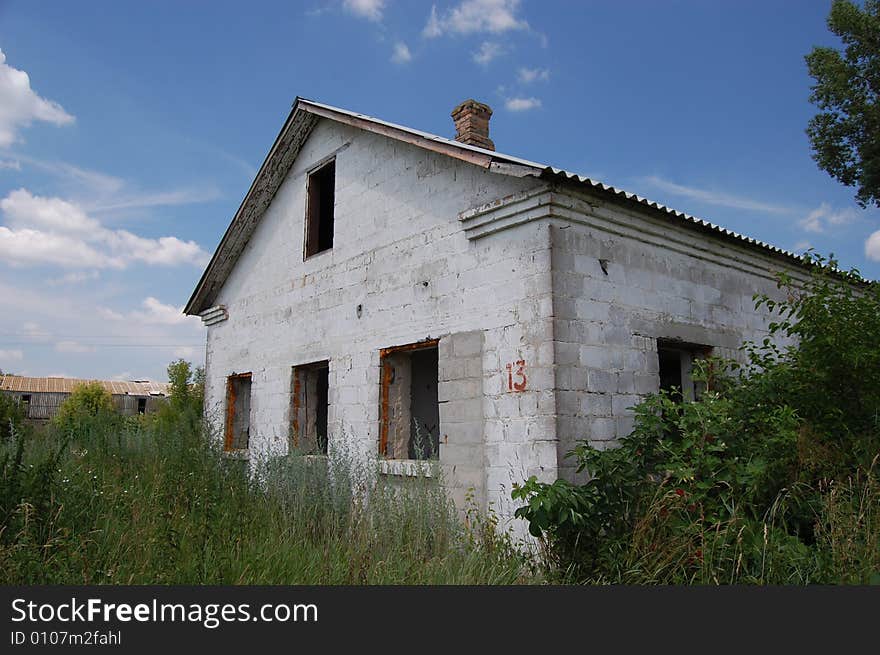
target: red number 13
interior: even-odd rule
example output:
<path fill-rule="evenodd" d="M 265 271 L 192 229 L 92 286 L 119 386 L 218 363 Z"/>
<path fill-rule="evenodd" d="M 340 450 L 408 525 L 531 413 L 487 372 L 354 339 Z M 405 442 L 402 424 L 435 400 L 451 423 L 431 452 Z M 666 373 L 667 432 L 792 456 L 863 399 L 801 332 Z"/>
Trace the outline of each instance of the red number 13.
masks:
<path fill-rule="evenodd" d="M 508 390 L 520 392 L 526 390 L 527 379 L 524 370 L 526 364 L 525 360 L 518 360 L 514 363 L 508 363 L 506 367 L 508 374 Z M 514 376 L 519 377 L 518 381 L 514 381 Z"/>

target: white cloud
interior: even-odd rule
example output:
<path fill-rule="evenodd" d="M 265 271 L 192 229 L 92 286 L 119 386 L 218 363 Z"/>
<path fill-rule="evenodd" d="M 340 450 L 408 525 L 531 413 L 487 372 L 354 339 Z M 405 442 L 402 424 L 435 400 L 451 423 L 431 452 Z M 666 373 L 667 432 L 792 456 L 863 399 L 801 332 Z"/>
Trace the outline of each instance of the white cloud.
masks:
<path fill-rule="evenodd" d="M 549 80 L 549 69 L 532 68 L 532 69 L 523 67 L 518 70 L 518 80 L 525 85 L 537 81 L 545 81 Z"/>
<path fill-rule="evenodd" d="M 21 171 L 21 165 L 19 161 L 15 160 L 0 160 L 0 170 L 10 170 Z"/>
<path fill-rule="evenodd" d="M 0 48 L 0 147 L 7 147 L 19 140 L 18 132 L 20 128 L 28 127 L 35 121 L 43 121 L 59 126 L 67 125 L 74 122 L 74 117 L 69 114 L 56 102 L 45 99 L 34 92 L 30 85 L 30 79 L 27 73 L 12 67 L 6 63 L 6 56 Z"/>
<path fill-rule="evenodd" d="M 184 241 L 172 236 L 164 236 L 156 239 L 141 237 L 124 230 L 112 230 L 104 227 L 96 220 L 90 217 L 77 204 L 58 198 L 45 198 L 33 195 L 25 189 L 17 189 L 0 201 L 0 207 L 8 224 L 0 227 L 0 260 L 15 265 L 49 264 L 63 267 L 96 269 L 107 268 L 122 269 L 137 261 L 153 265 L 171 266 L 188 263 L 203 267 L 210 257 L 195 241 Z"/>
<path fill-rule="evenodd" d="M 541 107 L 542 103 L 540 99 L 533 97 L 523 98 L 517 97 L 515 98 L 508 98 L 505 102 L 505 106 L 508 111 L 519 112 L 527 111 Z"/>
<path fill-rule="evenodd" d="M 795 252 L 799 252 L 806 251 L 812 247 L 812 243 L 806 240 L 801 240 L 794 245 L 792 249 Z"/>
<path fill-rule="evenodd" d="M 402 64 L 411 61 L 412 57 L 411 53 L 407 45 L 401 41 L 395 44 L 392 56 L 391 61 L 398 64 Z"/>
<path fill-rule="evenodd" d="M 166 304 L 151 296 L 142 301 L 140 310 L 134 310 L 125 314 L 106 308 L 99 308 L 100 315 L 109 320 L 118 321 L 135 322 L 142 325 L 159 325 L 170 326 L 187 325 L 197 328 L 201 328 L 201 320 L 197 317 L 183 314 L 183 307 Z"/>
<path fill-rule="evenodd" d="M 99 222 L 88 217 L 84 211 L 77 206 L 59 198 L 45 198 L 33 195 L 24 188 L 10 192 L 8 196 L 0 201 L 0 208 L 5 216 L 7 226 L 15 228 L 27 228 L 72 235 L 87 235 L 101 229 Z"/>
<path fill-rule="evenodd" d="M 426 38 L 435 38 L 447 33 L 456 34 L 492 33 L 498 34 L 512 30 L 528 29 L 528 23 L 517 16 L 520 0 L 464 0 L 441 16 L 434 4 L 423 32 Z"/>
<path fill-rule="evenodd" d="M 357 16 L 373 21 L 377 22 L 382 19 L 382 14 L 385 4 L 385 0 L 344 0 L 343 6 L 349 12 Z"/>
<path fill-rule="evenodd" d="M 0 361 L 4 362 L 15 361 L 21 361 L 23 358 L 23 351 L 17 349 L 13 350 L 7 349 L 6 350 L 0 349 Z"/>
<path fill-rule="evenodd" d="M 481 45 L 479 50 L 473 54 L 473 60 L 477 63 L 483 66 L 487 66 L 491 61 L 495 59 L 503 53 L 503 49 L 500 44 L 494 42 L 484 41 Z"/>
<path fill-rule="evenodd" d="M 132 316 L 149 324 L 177 325 L 186 324 L 197 326 L 201 325 L 200 318 L 193 316 L 188 316 L 183 313 L 183 307 L 178 307 L 163 303 L 154 297 L 148 297 L 141 303 L 145 311 L 134 312 Z"/>
<path fill-rule="evenodd" d="M 798 223 L 808 232 L 820 233 L 825 231 L 828 227 L 842 225 L 853 221 L 858 215 L 856 211 L 852 208 L 847 208 L 835 210 L 827 203 L 821 203 L 820 206 L 813 210 L 803 219 Z"/>
<path fill-rule="evenodd" d="M 737 196 L 714 190 L 707 190 L 675 183 L 656 176 L 643 177 L 641 181 L 673 195 L 685 197 L 708 204 L 746 210 L 780 214 L 792 214 L 792 208 L 776 205 L 745 197 Z"/>
<path fill-rule="evenodd" d="M 870 260 L 880 262 L 880 229 L 871 234 L 865 242 L 865 255 Z"/>

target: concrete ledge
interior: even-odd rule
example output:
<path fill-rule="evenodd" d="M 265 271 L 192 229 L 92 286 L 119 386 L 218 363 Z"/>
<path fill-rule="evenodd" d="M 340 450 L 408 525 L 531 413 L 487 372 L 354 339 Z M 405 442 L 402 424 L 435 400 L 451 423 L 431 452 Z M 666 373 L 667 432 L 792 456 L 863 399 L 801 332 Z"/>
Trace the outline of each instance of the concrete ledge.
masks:
<path fill-rule="evenodd" d="M 430 478 L 435 476 L 435 469 L 439 463 L 437 460 L 379 460 L 379 471 L 382 475 L 406 477 L 423 477 Z"/>

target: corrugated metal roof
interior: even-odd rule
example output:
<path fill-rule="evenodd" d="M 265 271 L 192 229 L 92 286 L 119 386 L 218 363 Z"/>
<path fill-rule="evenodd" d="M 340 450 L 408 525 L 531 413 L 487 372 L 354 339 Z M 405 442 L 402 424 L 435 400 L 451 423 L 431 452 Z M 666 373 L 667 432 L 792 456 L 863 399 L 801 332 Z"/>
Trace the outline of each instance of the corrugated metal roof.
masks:
<path fill-rule="evenodd" d="M 8 375 L 2 375 L 0 379 L 0 391 L 9 391 L 31 393 L 70 393 L 76 386 L 92 382 L 97 382 L 113 395 L 137 395 L 141 396 L 154 395 L 170 395 L 170 384 L 148 381 L 130 381 L 94 380 L 52 377 L 31 377 Z"/>
<path fill-rule="evenodd" d="M 801 263 L 808 261 L 803 256 L 762 241 L 746 236 L 705 220 L 666 206 L 660 203 L 568 171 L 552 167 L 545 167 L 544 172 L 544 177 L 555 177 L 578 183 L 591 188 L 615 195 L 623 199 L 638 203 L 704 229 L 769 251 L 797 261 Z"/>

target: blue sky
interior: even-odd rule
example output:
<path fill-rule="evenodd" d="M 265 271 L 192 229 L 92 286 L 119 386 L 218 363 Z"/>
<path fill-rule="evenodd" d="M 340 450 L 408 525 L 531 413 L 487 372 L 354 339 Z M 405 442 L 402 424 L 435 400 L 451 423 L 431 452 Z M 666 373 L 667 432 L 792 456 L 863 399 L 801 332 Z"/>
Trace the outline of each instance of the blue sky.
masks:
<path fill-rule="evenodd" d="M 490 132 L 498 150 L 582 173 L 790 250 L 812 247 L 873 278 L 880 278 L 880 213 L 856 206 L 852 193 L 815 166 L 803 128 L 815 111 L 808 101 L 810 83 L 802 57 L 816 44 L 837 45 L 825 24 L 830 2 L 801 0 L 541 2 L 530 0 L 456 0 L 432 3 L 371 0 L 284 2 L 35 2 L 0 0 L 0 368 L 33 375 L 163 379 L 166 363 L 179 356 L 201 363 L 204 334 L 199 322 L 179 314 L 297 95 L 452 137 L 451 108 L 471 96 L 494 107 Z"/>

